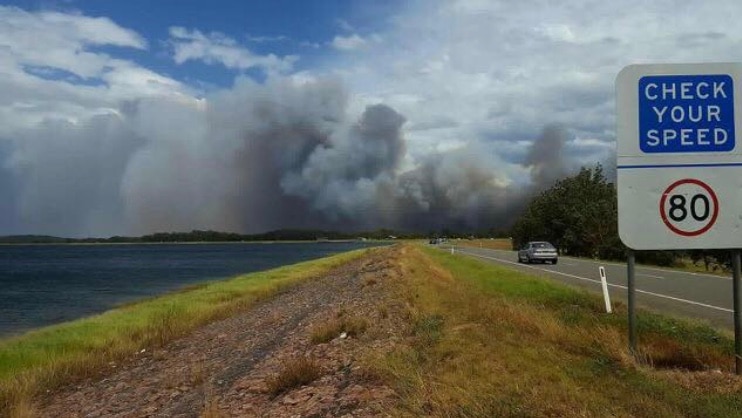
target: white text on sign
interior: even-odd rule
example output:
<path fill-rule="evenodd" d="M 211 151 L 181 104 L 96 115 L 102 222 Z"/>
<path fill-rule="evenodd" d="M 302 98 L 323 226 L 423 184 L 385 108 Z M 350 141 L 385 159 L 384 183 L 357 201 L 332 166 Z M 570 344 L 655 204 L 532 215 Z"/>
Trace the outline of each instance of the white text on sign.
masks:
<path fill-rule="evenodd" d="M 728 75 L 710 75 L 706 76 L 690 75 L 675 75 L 673 76 L 646 76 L 639 81 L 639 107 L 640 147 L 644 152 L 653 153 L 697 152 L 721 152 L 733 150 L 735 140 L 734 135 L 733 82 Z"/>

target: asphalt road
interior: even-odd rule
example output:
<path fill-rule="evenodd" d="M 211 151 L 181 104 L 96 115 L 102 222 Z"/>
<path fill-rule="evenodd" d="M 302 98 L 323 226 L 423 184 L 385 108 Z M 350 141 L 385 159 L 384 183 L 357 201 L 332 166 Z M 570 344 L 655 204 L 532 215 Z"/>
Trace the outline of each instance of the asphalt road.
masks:
<path fill-rule="evenodd" d="M 714 326 L 733 330 L 733 315 L 732 282 L 731 277 L 686 272 L 636 265 L 636 301 L 639 306 L 659 312 L 706 321 Z M 494 263 L 503 264 L 517 269 L 597 292 L 602 293 L 598 266 L 605 266 L 611 300 L 627 301 L 627 268 L 625 263 L 602 262 L 561 256 L 557 265 L 545 264 L 523 264 L 517 263 L 517 252 L 465 247 L 456 247 L 454 252 Z"/>

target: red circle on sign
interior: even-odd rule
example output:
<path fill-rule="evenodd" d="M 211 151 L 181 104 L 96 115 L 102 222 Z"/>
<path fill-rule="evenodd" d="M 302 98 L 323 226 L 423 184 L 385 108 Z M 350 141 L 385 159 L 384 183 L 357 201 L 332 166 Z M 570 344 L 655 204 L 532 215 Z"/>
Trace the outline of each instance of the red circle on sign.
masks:
<path fill-rule="evenodd" d="M 716 195 L 709 185 L 697 179 L 683 179 L 675 182 L 668 187 L 663 193 L 660 201 L 659 208 L 661 217 L 666 226 L 672 231 L 677 234 L 690 237 L 701 235 L 710 229 L 714 224 L 718 216 L 719 210 L 718 200 Z M 706 226 L 694 231 L 685 231 L 678 228 L 668 220 L 664 210 L 664 206 L 668 196 L 673 189 L 684 184 L 694 184 L 706 190 L 713 202 L 713 212 L 710 220 Z"/>

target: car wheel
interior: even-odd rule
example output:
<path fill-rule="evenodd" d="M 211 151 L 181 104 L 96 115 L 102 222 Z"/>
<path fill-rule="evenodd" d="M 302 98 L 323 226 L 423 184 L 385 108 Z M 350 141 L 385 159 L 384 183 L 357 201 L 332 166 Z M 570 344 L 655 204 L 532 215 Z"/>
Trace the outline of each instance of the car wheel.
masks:
<path fill-rule="evenodd" d="M 556 265 L 558 260 L 557 259 L 553 259 L 552 262 L 553 265 Z"/>

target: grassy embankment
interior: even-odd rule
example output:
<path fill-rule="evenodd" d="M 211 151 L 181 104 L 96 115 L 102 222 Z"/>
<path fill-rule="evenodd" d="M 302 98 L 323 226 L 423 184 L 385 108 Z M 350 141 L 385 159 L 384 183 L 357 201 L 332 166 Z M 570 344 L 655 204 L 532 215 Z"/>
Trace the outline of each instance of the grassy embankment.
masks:
<path fill-rule="evenodd" d="M 625 310 L 621 304 L 613 315 L 604 314 L 602 300 L 588 293 L 511 270 L 420 246 L 405 246 L 399 259 L 402 275 L 395 290 L 404 301 L 410 339 L 390 355 L 372 354 L 367 365 L 369 372 L 382 379 L 398 391 L 401 398 L 394 415 L 451 417 L 462 416 L 699 416 L 742 416 L 742 380 L 731 374 L 733 363 L 733 344 L 730 338 L 708 327 L 643 312 L 639 314 L 640 352 L 636 360 L 627 350 Z"/>
<path fill-rule="evenodd" d="M 190 286 L 178 292 L 154 299 L 132 304 L 95 316 L 30 332 L 22 336 L 0 341 L 0 416 L 17 414 L 29 409 L 33 398 L 48 389 L 79 379 L 95 375 L 111 367 L 109 363 L 118 361 L 144 348 L 159 346 L 209 322 L 230 316 L 298 281 L 314 276 L 361 256 L 368 250 L 359 250 L 321 259 L 237 277 L 233 279 Z"/>

